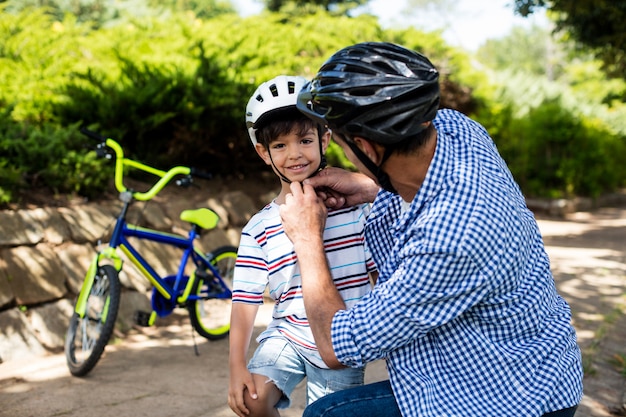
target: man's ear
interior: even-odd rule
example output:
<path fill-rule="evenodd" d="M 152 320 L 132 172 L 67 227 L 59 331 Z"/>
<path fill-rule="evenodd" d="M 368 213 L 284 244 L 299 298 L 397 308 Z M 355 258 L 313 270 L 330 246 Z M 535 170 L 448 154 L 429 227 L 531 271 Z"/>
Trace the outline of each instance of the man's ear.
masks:
<path fill-rule="evenodd" d="M 370 159 L 377 165 L 381 162 L 385 149 L 380 145 L 376 143 L 361 137 L 355 136 L 353 139 L 358 148 Z"/>
<path fill-rule="evenodd" d="M 263 145 L 260 143 L 256 143 L 255 148 L 255 149 L 257 153 L 266 164 L 267 165 L 271 165 L 271 160 L 268 149 Z"/>

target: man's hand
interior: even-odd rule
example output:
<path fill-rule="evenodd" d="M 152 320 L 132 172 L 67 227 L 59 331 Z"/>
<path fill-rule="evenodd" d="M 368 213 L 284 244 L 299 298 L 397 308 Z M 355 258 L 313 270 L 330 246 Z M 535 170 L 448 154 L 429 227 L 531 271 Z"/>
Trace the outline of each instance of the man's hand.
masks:
<path fill-rule="evenodd" d="M 315 176 L 305 180 L 304 185 L 310 185 L 316 189 L 317 193 L 327 207 L 336 209 L 355 205 L 363 203 L 370 203 L 374 201 L 379 190 L 379 186 L 370 178 L 365 175 L 360 173 L 350 172 L 343 169 L 333 167 L 329 167 L 321 171 Z"/>
<path fill-rule="evenodd" d="M 303 185 L 297 181 L 290 184 L 291 194 L 287 194 L 284 204 L 280 206 L 280 213 L 282 220 L 284 231 L 291 241 L 297 246 L 299 242 L 315 240 L 321 243 L 327 215 L 327 210 L 323 202 L 318 196 L 312 186 L 308 185 Z"/>

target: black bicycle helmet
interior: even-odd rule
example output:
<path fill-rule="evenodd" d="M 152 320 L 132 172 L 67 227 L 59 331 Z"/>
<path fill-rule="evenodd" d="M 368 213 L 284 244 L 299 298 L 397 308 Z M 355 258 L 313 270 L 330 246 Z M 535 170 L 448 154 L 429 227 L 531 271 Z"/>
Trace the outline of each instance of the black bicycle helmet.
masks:
<path fill-rule="evenodd" d="M 322 66 L 314 79 L 303 87 L 298 96 L 298 109 L 309 117 L 327 125 L 332 129 L 349 137 L 357 135 L 382 144 L 392 144 L 416 135 L 424 129 L 423 123 L 434 119 L 438 108 L 440 99 L 438 77 L 438 72 L 431 62 L 421 54 L 392 43 L 366 42 L 347 47 L 333 54 Z"/>

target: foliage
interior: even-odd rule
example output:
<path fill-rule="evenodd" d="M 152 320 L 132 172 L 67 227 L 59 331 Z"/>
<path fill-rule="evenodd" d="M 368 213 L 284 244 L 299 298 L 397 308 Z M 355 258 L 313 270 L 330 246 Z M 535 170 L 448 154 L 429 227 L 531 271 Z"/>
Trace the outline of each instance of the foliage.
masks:
<path fill-rule="evenodd" d="M 72 70 L 78 58 L 77 54 L 80 37 L 87 34 L 81 27 L 74 25 L 73 19 L 69 18 L 64 23 L 52 22 L 42 9 L 33 9 L 15 15 L 8 13 L 0 13 L 0 99 L 13 107 L 11 115 L 16 120 L 35 123 L 49 121 L 51 117 L 50 106 L 56 99 L 54 89 L 65 82 L 68 69 Z"/>
<path fill-rule="evenodd" d="M 517 175 L 529 195 L 540 195 L 547 191 L 550 197 L 572 197 L 578 195 L 597 197 L 602 193 L 624 185 L 623 181 L 626 173 L 617 159 L 619 155 L 623 155 L 626 149 L 622 140 L 591 121 L 586 121 L 569 112 L 557 101 L 547 101 L 529 112 L 528 117 L 518 124 L 516 137 L 522 147 L 514 154 L 519 155 L 519 151 L 525 152 L 526 163 L 517 165 L 521 170 Z M 532 161 L 532 165 L 527 162 Z"/>
<path fill-rule="evenodd" d="M 235 168 L 226 138 L 236 136 L 241 130 L 236 128 L 242 116 L 235 110 L 240 106 L 241 87 L 226 78 L 222 70 L 204 50 L 203 44 L 199 43 L 189 55 L 192 59 L 187 70 L 181 65 L 165 65 L 153 64 L 124 56 L 118 56 L 119 75 L 112 77 L 105 73 L 90 69 L 85 73 L 75 73 L 72 81 L 66 85 L 62 91 L 68 99 L 56 106 L 55 111 L 60 122 L 64 124 L 78 121 L 88 125 L 96 125 L 98 129 L 119 139 L 132 155 L 140 155 L 147 161 L 156 165 L 179 164 L 205 165 L 210 161 L 215 161 L 213 168 L 222 171 Z M 208 96 L 216 99 L 207 100 Z"/>
<path fill-rule="evenodd" d="M 530 197 L 567 198 L 577 196 L 597 197 L 601 194 L 626 186 L 626 169 L 620 161 L 620 155 L 626 154 L 626 132 L 610 128 L 608 123 L 599 117 L 601 106 L 588 106 L 596 110 L 591 111 L 579 102 L 575 94 L 566 94 L 560 84 L 540 82 L 533 76 L 506 73 L 500 75 L 500 86 L 491 98 L 492 108 L 481 109 L 476 117 L 488 130 L 525 194 Z"/>
<path fill-rule="evenodd" d="M 380 28 L 372 24 L 372 17 L 353 19 L 347 17 L 331 18 L 325 14 L 298 17 L 275 13 L 259 21 L 228 16 L 212 19 L 209 25 L 181 17 L 164 21 L 154 20 L 134 22 L 141 30 L 125 31 L 119 35 L 120 28 L 100 30 L 89 43 L 107 45 L 107 57 L 115 66 L 108 64 L 99 71 L 100 61 L 91 58 L 92 65 L 83 72 L 73 72 L 71 82 L 62 89 L 65 99 L 55 107 L 55 113 L 62 124 L 81 121 L 113 134 L 133 152 L 146 158 L 152 163 L 184 163 L 199 164 L 209 161 L 216 172 L 240 176 L 252 169 L 247 160 L 255 167 L 258 162 L 249 148 L 243 124 L 242 105 L 258 84 L 280 73 L 292 73 L 312 76 L 318 65 L 311 67 L 311 62 L 322 59 L 348 42 L 385 37 Z M 418 32 L 407 30 L 390 33 L 387 37 L 396 42 L 405 42 L 423 50 L 432 50 L 435 57 L 447 58 L 446 67 L 455 72 L 454 54 L 442 52 L 443 44 L 436 36 L 420 36 Z M 82 45 L 89 56 L 97 56 L 102 53 L 99 48 Z M 322 43 L 316 34 L 323 30 L 330 36 Z M 291 40 L 294 36 L 304 41 L 295 45 Z"/>
<path fill-rule="evenodd" d="M 4 121 L 0 126 L 0 202 L 5 204 L 19 199 L 20 193 L 30 188 L 47 188 L 59 193 L 93 196 L 106 186 L 111 173 L 103 165 L 101 160 L 95 160 L 95 152 L 87 152 L 83 137 L 77 132 L 77 126 L 54 126 L 48 123 L 41 127 L 28 124 Z"/>
<path fill-rule="evenodd" d="M 328 165 L 331 166 L 341 167 L 352 170 L 352 171 L 356 171 L 356 167 L 348 160 L 340 146 L 335 143 L 336 142 L 331 141 L 327 149 L 326 153 L 326 157 Z"/>
<path fill-rule="evenodd" d="M 563 67 L 560 79 L 572 86 L 541 84 L 537 76 L 509 75 L 506 83 L 499 80 L 503 72 L 477 71 L 467 55 L 446 45 L 439 33 L 425 33 L 412 28 L 383 30 L 372 16 L 333 15 L 318 8 L 314 14 L 270 13 L 244 18 L 225 12 L 204 20 L 191 13 L 151 13 L 95 24 L 66 13 L 62 20 L 40 8 L 0 14 L 0 205 L 14 200 L 21 190 L 42 186 L 61 192 L 95 195 L 106 186 L 110 172 L 84 148 L 85 140 L 76 130 L 85 125 L 119 141 L 130 156 L 163 169 L 174 164 L 190 165 L 223 177 L 252 178 L 265 167 L 248 142 L 243 111 L 248 98 L 259 84 L 279 74 L 298 74 L 310 78 L 332 53 L 347 45 L 367 40 L 395 42 L 425 53 L 441 72 L 442 104 L 475 116 L 488 128 L 526 193 L 539 195 L 592 195 L 624 185 L 624 172 L 615 158 L 623 153 L 626 125 L 625 108 L 614 103 L 624 85 L 607 84 L 593 66 Z M 353 168 L 334 143 L 327 152 L 330 164 Z"/>
<path fill-rule="evenodd" d="M 576 60 L 565 68 L 561 77 L 562 82 L 572 88 L 572 90 L 588 100 L 597 103 L 602 103 L 616 110 L 624 106 L 622 97 L 626 97 L 626 80 L 613 78 L 613 79 L 608 78 L 601 70 L 601 63 L 596 60 Z"/>
<path fill-rule="evenodd" d="M 608 74 L 615 77 L 626 79 L 626 34 L 623 23 L 626 19 L 626 2 L 622 1 L 570 0 L 515 0 L 515 10 L 524 17 L 532 13 L 538 8 L 548 7 L 552 13 L 556 23 L 556 28 L 559 32 L 563 30 L 571 35 L 574 40 L 591 49 L 604 63 L 604 67 Z"/>
<path fill-rule="evenodd" d="M 43 10 L 55 20 L 61 22 L 69 15 L 73 16 L 80 22 L 88 22 L 97 28 L 106 25 L 110 26 L 120 22 L 130 16 L 134 18 L 159 16 L 174 12 L 184 12 L 188 11 L 200 18 L 211 18 L 223 14 L 234 13 L 235 9 L 228 0 L 120 0 L 113 1 L 107 0 L 82 0 L 78 1 L 58 0 L 16 0 L 7 2 L 6 12 L 15 13 L 36 8 Z"/>

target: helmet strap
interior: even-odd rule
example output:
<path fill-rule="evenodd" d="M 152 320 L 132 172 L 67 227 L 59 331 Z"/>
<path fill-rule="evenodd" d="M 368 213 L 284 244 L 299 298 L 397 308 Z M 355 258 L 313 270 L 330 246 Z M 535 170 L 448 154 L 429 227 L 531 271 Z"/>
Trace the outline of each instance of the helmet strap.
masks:
<path fill-rule="evenodd" d="M 398 194 L 398 193 L 393 186 L 387 173 L 383 171 L 381 167 L 393 152 L 390 149 L 386 148 L 380 165 L 376 165 L 353 141 L 344 136 L 344 141 L 347 143 L 351 150 L 359 160 L 376 178 L 380 186 L 385 190 L 394 194 Z"/>
<path fill-rule="evenodd" d="M 320 163 L 317 170 L 312 174 L 308 178 L 315 176 L 316 174 L 327 166 L 327 161 L 323 150 L 322 139 L 324 135 L 324 126 L 319 125 L 317 131 L 318 129 L 319 152 L 320 150 Z"/>

